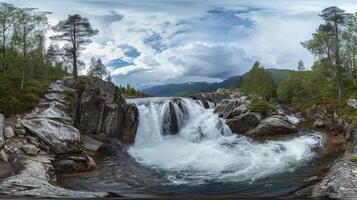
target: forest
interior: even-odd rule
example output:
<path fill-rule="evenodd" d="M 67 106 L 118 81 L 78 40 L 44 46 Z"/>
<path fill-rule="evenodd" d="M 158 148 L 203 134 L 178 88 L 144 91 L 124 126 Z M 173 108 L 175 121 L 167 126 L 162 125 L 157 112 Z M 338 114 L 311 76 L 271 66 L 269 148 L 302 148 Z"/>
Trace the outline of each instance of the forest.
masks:
<path fill-rule="evenodd" d="M 323 10 L 320 15 L 324 21 L 316 30 L 311 39 L 300 44 L 313 54 L 315 61 L 312 67 L 308 69 L 300 59 L 294 70 L 290 72 L 285 80 L 281 81 L 278 85 L 274 84 L 271 74 L 257 61 L 249 72 L 249 79 L 245 82 L 241 88 L 246 94 L 251 94 L 257 97 L 252 104 L 252 110 L 266 111 L 272 108 L 276 103 L 282 103 L 296 106 L 302 110 L 309 108 L 314 105 L 318 106 L 322 109 L 327 108 L 336 110 L 341 117 L 355 123 L 357 122 L 357 117 L 353 112 L 352 108 L 346 107 L 348 99 L 357 98 L 357 68 L 356 64 L 357 58 L 357 13 L 347 13 L 343 10 L 337 7 L 330 7 Z M 241 79 L 237 84 L 241 86 Z"/>
<path fill-rule="evenodd" d="M 8 3 L 0 3 L 0 36 L 1 40 L 0 51 L 0 112 L 7 116 L 28 111 L 37 105 L 41 96 L 46 92 L 49 84 L 53 81 L 69 75 L 72 73 L 74 78 L 78 78 L 78 72 L 85 70 L 85 62 L 80 59 L 80 54 L 91 41 L 89 38 L 97 34 L 99 30 L 93 29 L 88 19 L 77 14 L 68 16 L 68 18 L 51 27 L 48 21 L 48 17 L 52 13 L 39 10 L 35 8 L 20 8 Z M 88 75 L 105 79 L 111 82 L 111 78 L 100 58 L 92 58 L 89 65 Z M 128 87 L 122 87 L 121 92 L 133 95 L 144 95 L 130 86 Z M 57 34 L 48 38 L 48 33 L 50 29 Z"/>

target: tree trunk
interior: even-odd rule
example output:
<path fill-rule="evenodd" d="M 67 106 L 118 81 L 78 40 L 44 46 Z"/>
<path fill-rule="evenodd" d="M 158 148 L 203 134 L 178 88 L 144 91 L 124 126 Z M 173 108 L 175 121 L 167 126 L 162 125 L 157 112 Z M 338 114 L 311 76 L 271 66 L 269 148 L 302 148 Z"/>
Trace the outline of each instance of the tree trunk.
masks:
<path fill-rule="evenodd" d="M 25 29 L 22 31 L 24 31 L 23 36 L 23 63 L 22 70 L 21 83 L 20 90 L 22 90 L 24 86 L 25 75 L 26 63 L 26 53 L 27 49 L 26 47 L 27 43 L 26 45 L 27 41 L 26 40 Z"/>
<path fill-rule="evenodd" d="M 335 15 L 335 19 L 334 23 L 335 29 L 335 49 L 335 58 L 336 76 L 338 87 L 338 94 L 339 98 L 340 98 L 344 96 L 344 88 L 341 71 L 342 65 L 341 67 L 340 58 L 340 44 L 338 26 L 336 13 Z"/>
<path fill-rule="evenodd" d="M 342 78 L 340 70 L 339 69 L 336 75 L 337 77 L 338 90 L 338 94 L 339 98 L 343 97 L 345 95 L 344 91 L 344 87 Z"/>
<path fill-rule="evenodd" d="M 73 76 L 76 81 L 78 77 L 77 66 L 77 52 L 75 51 L 77 51 L 74 47 L 73 54 Z"/>
<path fill-rule="evenodd" d="M 6 39 L 5 34 L 3 31 L 3 36 L 2 51 L 3 57 L 2 61 L 3 71 L 3 76 L 7 75 L 6 74 L 6 47 L 5 49 Z"/>
<path fill-rule="evenodd" d="M 78 77 L 77 58 L 77 40 L 76 36 L 77 38 L 76 31 L 76 20 L 74 20 L 73 27 L 74 27 L 73 32 L 73 76 L 76 81 Z"/>

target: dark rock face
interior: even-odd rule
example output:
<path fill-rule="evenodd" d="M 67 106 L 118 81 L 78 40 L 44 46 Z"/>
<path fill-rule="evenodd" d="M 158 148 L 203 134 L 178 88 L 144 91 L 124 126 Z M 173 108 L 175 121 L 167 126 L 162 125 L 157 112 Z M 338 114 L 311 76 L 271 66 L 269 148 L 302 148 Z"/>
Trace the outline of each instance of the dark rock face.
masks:
<path fill-rule="evenodd" d="M 298 129 L 290 124 L 285 116 L 275 115 L 270 117 L 269 117 L 261 121 L 259 125 L 253 129 L 247 132 L 246 135 L 253 138 L 267 135 L 288 134 L 293 133 L 297 133 Z"/>
<path fill-rule="evenodd" d="M 227 120 L 226 122 L 232 131 L 232 132 L 237 133 L 243 134 L 247 132 L 249 130 L 257 126 L 259 123 L 261 119 L 261 118 L 260 114 L 256 113 L 249 112 L 235 117 Z"/>
<path fill-rule="evenodd" d="M 71 106 L 71 113 L 73 114 L 75 126 L 79 129 L 82 134 L 94 134 L 105 133 L 108 138 L 115 138 L 125 143 L 130 143 L 134 142 L 138 120 L 138 111 L 136 107 L 128 104 L 126 102 L 122 97 L 118 88 L 114 84 L 93 78 L 86 78 L 77 89 L 78 89 L 76 97 Z"/>

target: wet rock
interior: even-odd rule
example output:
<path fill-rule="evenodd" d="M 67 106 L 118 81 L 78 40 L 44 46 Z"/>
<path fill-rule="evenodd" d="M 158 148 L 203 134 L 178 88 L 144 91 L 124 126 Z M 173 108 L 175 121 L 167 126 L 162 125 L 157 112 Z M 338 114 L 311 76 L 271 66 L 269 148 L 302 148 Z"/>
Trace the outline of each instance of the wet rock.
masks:
<path fill-rule="evenodd" d="M 257 126 L 259 123 L 261 119 L 261 115 L 258 113 L 249 112 L 243 114 L 227 120 L 226 122 L 227 124 L 234 133 L 241 133 L 241 134 L 245 133 L 249 130 Z"/>
<path fill-rule="evenodd" d="M 8 156 L 5 152 L 3 148 L 1 151 L 0 149 L 0 160 L 5 161 L 3 162 L 8 162 Z"/>
<path fill-rule="evenodd" d="M 80 140 L 80 135 L 79 131 L 75 128 L 69 125 L 54 121 L 50 119 L 39 118 L 37 119 L 33 119 L 29 120 L 25 119 L 21 120 L 21 124 L 34 134 L 41 139 L 47 144 L 49 145 L 51 149 L 56 153 L 64 153 L 68 152 L 77 151 Z M 73 147 L 77 146 L 76 148 Z"/>
<path fill-rule="evenodd" d="M 8 139 L 14 136 L 15 134 L 13 129 L 11 128 L 13 127 L 8 126 L 6 128 L 5 126 L 4 132 L 4 136 L 7 140 Z"/>
<path fill-rule="evenodd" d="M 288 122 L 287 118 L 283 116 L 278 115 L 274 115 L 274 116 L 269 117 L 261 121 L 257 127 L 253 129 L 246 133 L 247 136 L 252 137 L 258 137 L 262 136 L 271 135 L 285 134 L 294 133 L 298 132 L 298 129 Z"/>
<path fill-rule="evenodd" d="M 0 194 L 4 195 L 8 195 L 14 197 L 25 197 L 34 196 L 38 198 L 98 198 L 108 196 L 108 193 L 104 192 L 75 191 L 66 189 L 53 185 L 49 183 L 50 179 L 49 173 L 49 165 L 44 163 L 33 160 L 27 159 L 24 164 L 25 169 L 18 174 L 7 178 L 1 183 L 0 188 Z M 43 157 L 42 160 L 47 158 Z"/>
<path fill-rule="evenodd" d="M 114 84 L 93 78 L 88 78 L 80 87 L 76 98 L 71 105 L 71 112 L 74 119 L 75 126 L 80 130 L 82 134 L 93 134 L 104 133 L 113 141 L 117 139 L 125 143 L 133 143 L 135 138 L 136 130 L 138 122 L 138 111 L 136 107 L 132 105 L 128 105 L 124 99 L 123 99 L 119 90 Z"/>
<path fill-rule="evenodd" d="M 31 144 L 27 144 L 21 147 L 24 152 L 29 155 L 37 155 L 40 151 L 40 149 L 35 146 Z"/>
<path fill-rule="evenodd" d="M 56 171 L 56 172 L 68 174 L 71 173 L 80 173 L 94 170 L 96 166 L 95 162 L 90 156 L 86 155 L 77 155 L 75 156 L 62 156 L 57 158 L 54 165 L 55 165 Z"/>
<path fill-rule="evenodd" d="M 83 145 L 84 143 L 84 148 L 85 148 L 92 151 L 98 151 L 98 150 L 102 145 L 103 147 L 103 143 L 94 139 L 87 135 L 82 135 Z"/>
<path fill-rule="evenodd" d="M 0 112 L 0 147 L 2 147 L 5 143 L 5 139 L 3 134 L 4 134 L 5 123 L 5 119 L 4 114 L 3 116 Z"/>
<path fill-rule="evenodd" d="M 322 128 L 326 126 L 326 122 L 320 119 L 318 119 L 314 121 L 313 126 L 315 128 Z"/>
<path fill-rule="evenodd" d="M 312 190 L 312 196 L 322 196 L 332 198 L 344 198 L 346 199 L 351 198 L 355 198 L 357 195 L 357 163 L 352 158 L 357 156 L 352 154 L 346 154 L 331 167 L 327 174 L 322 180 L 322 181 L 314 186 Z"/>
<path fill-rule="evenodd" d="M 311 177 L 310 177 L 304 180 L 304 182 L 309 184 L 318 182 L 322 180 L 322 178 L 318 176 L 313 176 Z"/>
<path fill-rule="evenodd" d="M 348 101 L 348 105 L 353 108 L 357 110 L 357 99 L 349 99 Z"/>

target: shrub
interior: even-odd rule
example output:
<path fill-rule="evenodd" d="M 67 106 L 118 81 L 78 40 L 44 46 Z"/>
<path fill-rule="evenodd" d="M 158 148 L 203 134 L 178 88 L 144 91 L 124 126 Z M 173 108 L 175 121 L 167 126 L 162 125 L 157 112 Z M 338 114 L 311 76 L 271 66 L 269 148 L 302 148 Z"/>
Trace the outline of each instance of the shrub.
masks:
<path fill-rule="evenodd" d="M 274 106 L 264 99 L 263 98 L 259 98 L 255 97 L 248 106 L 248 109 L 254 112 L 256 112 L 260 113 L 264 115 L 268 114 L 270 112 L 275 110 Z"/>

